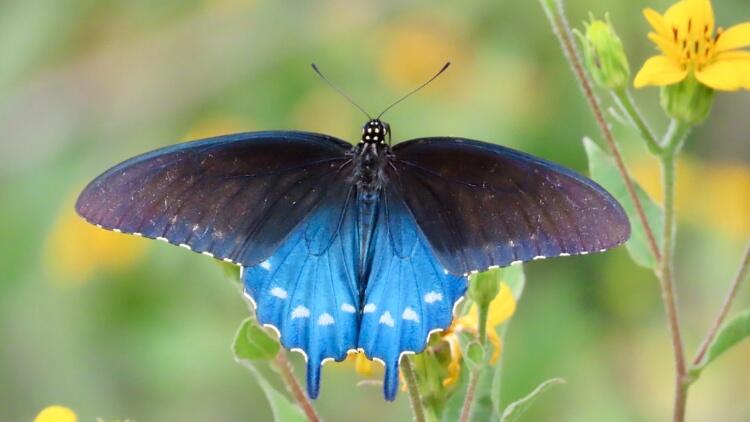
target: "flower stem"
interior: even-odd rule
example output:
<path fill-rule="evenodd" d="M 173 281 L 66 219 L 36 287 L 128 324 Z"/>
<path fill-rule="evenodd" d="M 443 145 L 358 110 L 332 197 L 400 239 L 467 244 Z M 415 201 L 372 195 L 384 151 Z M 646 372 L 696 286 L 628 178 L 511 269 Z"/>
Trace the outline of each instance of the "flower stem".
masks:
<path fill-rule="evenodd" d="M 662 153 L 660 157 L 664 192 L 664 224 L 662 258 L 659 275 L 662 299 L 664 303 L 669 329 L 671 335 L 675 362 L 675 394 L 673 418 L 675 422 L 684 422 L 687 396 L 687 372 L 684 349 L 676 303 L 677 299 L 674 284 L 674 248 L 676 231 L 675 226 L 675 184 L 676 157 L 688 132 L 690 127 L 673 120 L 662 144 Z"/>
<path fill-rule="evenodd" d="M 288 390 L 292 395 L 299 406 L 305 414 L 309 422 L 319 422 L 320 420 L 310 401 L 294 375 L 285 351 L 282 348 L 277 355 L 273 362 L 275 368 L 281 376 L 282 379 Z"/>
<path fill-rule="evenodd" d="M 401 367 L 406 383 L 409 394 L 410 402 L 415 422 L 425 422 L 426 420 L 421 397 L 418 386 L 416 377 L 411 364 L 411 359 L 409 355 L 404 355 L 401 361 Z"/>
<path fill-rule="evenodd" d="M 475 398 L 476 389 L 482 370 L 486 364 L 486 360 L 483 360 L 482 364 L 471 372 L 469 381 L 460 416 L 460 422 L 466 422 L 470 421 L 471 413 Z M 478 335 L 480 344 L 484 347 L 486 347 L 486 333 L 489 307 L 489 303 L 478 306 L 478 328 L 479 332 Z"/>
<path fill-rule="evenodd" d="M 739 268 L 728 293 L 715 319 L 713 324 L 707 333 L 693 361 L 693 365 L 697 365 L 701 363 L 709 347 L 712 343 L 728 313 L 731 306 L 737 294 L 740 285 L 747 275 L 750 268 L 750 240 L 747 245 Z"/>
<path fill-rule="evenodd" d="M 638 218 L 645 231 L 649 247 L 656 261 L 661 261 L 662 257 L 652 229 L 647 219 L 642 203 L 637 195 L 633 181 L 630 177 L 621 154 L 610 129 L 606 121 L 600 104 L 593 90 L 592 83 L 584 68 L 568 22 L 563 10 L 561 0 L 539 0 L 559 41 L 571 67 L 578 80 L 584 95 L 588 102 L 597 123 L 614 157 L 619 172 L 624 181 L 629 195 L 634 204 Z"/>
<path fill-rule="evenodd" d="M 625 89 L 611 91 L 615 101 L 645 142 L 650 152 L 658 156 L 662 154 L 662 149 L 657 139 L 643 118 L 635 103 L 629 90 Z"/>

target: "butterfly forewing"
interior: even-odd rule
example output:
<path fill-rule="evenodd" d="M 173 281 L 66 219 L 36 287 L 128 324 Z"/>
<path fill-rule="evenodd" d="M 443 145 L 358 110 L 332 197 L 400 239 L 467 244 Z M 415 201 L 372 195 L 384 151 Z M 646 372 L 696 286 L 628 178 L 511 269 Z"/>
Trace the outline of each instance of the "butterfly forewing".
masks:
<path fill-rule="evenodd" d="M 270 256 L 284 239 L 319 203 L 330 185 L 344 183 L 350 172 L 348 153 L 351 144 L 324 135 L 296 132 L 260 132 L 225 136 L 163 148 L 128 160 L 107 171 L 89 184 L 78 199 L 76 210 L 88 221 L 106 228 L 164 240 L 243 265 L 253 265 Z"/>
<path fill-rule="evenodd" d="M 393 148 L 394 157 L 386 170 L 389 180 L 405 199 L 416 220 L 443 264 L 454 274 L 463 274 L 496 266 L 505 266 L 515 261 L 525 261 L 547 257 L 580 254 L 608 249 L 624 242 L 629 237 L 629 222 L 621 206 L 609 193 L 592 181 L 558 165 L 508 148 L 471 140 L 452 138 L 423 138 L 399 144 Z"/>

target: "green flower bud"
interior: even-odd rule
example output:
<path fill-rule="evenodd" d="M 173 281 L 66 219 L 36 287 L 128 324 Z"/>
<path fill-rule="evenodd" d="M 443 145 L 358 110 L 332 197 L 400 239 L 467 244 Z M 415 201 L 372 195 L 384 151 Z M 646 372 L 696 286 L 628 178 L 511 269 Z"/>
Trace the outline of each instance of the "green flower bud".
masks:
<path fill-rule="evenodd" d="M 684 80 L 679 83 L 663 86 L 661 90 L 661 105 L 667 115 L 685 124 L 693 126 L 702 122 L 708 115 L 711 109 L 714 93 L 713 89 L 700 83 L 691 73 Z"/>
<path fill-rule="evenodd" d="M 589 22 L 585 23 L 585 36 L 576 31 L 583 47 L 585 62 L 587 67 L 594 79 L 600 86 L 615 90 L 625 88 L 629 82 L 630 74 L 630 69 L 623 45 L 607 16 L 605 21 L 595 19 L 592 14 Z"/>
<path fill-rule="evenodd" d="M 488 307 L 500 290 L 500 283 L 502 274 L 500 269 L 495 268 L 481 273 L 475 274 L 470 278 L 470 283 L 468 291 L 468 296 L 480 307 Z"/>

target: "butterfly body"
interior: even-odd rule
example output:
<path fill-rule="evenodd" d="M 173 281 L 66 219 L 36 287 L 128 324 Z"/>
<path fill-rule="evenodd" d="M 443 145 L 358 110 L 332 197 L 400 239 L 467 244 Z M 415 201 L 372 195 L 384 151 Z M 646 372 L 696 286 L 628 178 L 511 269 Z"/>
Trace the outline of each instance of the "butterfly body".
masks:
<path fill-rule="evenodd" d="M 167 147 L 128 160 L 101 174 L 84 189 L 75 206 L 80 215 L 99 227 L 166 241 L 241 266 L 246 294 L 254 301 L 259 322 L 276 329 L 285 348 L 301 351 L 307 358 L 308 395 L 318 396 L 321 365 L 328 360 L 343 360 L 349 352 L 358 350 L 386 365 L 384 393 L 391 401 L 397 392 L 399 359 L 405 353 L 422 351 L 431 332 L 449 327 L 454 307 L 466 290 L 468 273 L 540 258 L 598 252 L 623 243 L 629 235 L 628 220 L 619 204 L 602 188 L 586 178 L 550 162 L 505 147 L 461 138 L 421 138 L 390 146 L 390 127 L 376 118 L 365 123 L 361 140 L 356 146 L 323 134 L 286 131 L 257 132 L 224 136 Z"/>

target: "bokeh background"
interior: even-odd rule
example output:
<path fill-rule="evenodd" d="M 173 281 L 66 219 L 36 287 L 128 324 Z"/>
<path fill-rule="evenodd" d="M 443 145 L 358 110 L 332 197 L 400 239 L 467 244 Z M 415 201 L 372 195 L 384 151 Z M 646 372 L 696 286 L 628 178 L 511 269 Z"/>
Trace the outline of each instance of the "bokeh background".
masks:
<path fill-rule="evenodd" d="M 460 2 L 331 0 L 315 2 L 172 0 L 159 1 L 7 0 L 0 3 L 0 421 L 27 421 L 48 404 L 63 404 L 75 410 L 82 420 L 129 417 L 138 421 L 269 420 L 272 414 L 252 374 L 233 362 L 230 346 L 235 329 L 249 312 L 235 284 L 213 260 L 164 244 L 102 232 L 83 224 L 72 211 L 73 200 L 86 182 L 113 164 L 147 150 L 181 141 L 229 132 L 268 129 L 300 129 L 324 132 L 356 142 L 364 117 L 317 78 L 308 66 L 313 61 L 373 114 L 436 71 L 448 59 L 454 64 L 436 83 L 387 114 L 396 140 L 432 135 L 458 135 L 510 145 L 586 172 L 581 137 L 599 135 L 537 1 L 470 1 Z M 524 420 L 589 421 L 667 420 L 671 411 L 672 357 L 656 278 L 632 263 L 623 248 L 600 255 L 536 262 L 527 266 L 527 290 L 512 321 L 504 352 L 504 401 L 516 400 L 547 378 L 562 377 L 568 381 L 540 399 Z M 679 172 L 678 204 L 680 215 L 678 288 L 688 350 L 694 350 L 723 296 L 750 228 L 750 94 L 717 95 L 713 116 L 691 136 Z M 690 393 L 689 420 L 747 421 L 750 416 L 750 343 L 744 343 L 710 367 Z M 378 387 L 355 385 L 361 380 L 348 363 L 326 365 L 318 410 L 328 420 L 409 420 L 405 393 L 393 404 L 384 403 Z M 661 0 L 580 1 L 567 1 L 571 21 L 579 23 L 592 11 L 600 17 L 607 11 L 625 42 L 634 71 L 652 51 L 641 9 L 649 5 L 663 11 L 669 3 Z M 650 192 L 658 192 L 658 170 L 630 129 L 614 126 L 634 173 Z M 718 22 L 725 27 L 750 18 L 747 0 L 724 0 L 715 4 Z M 636 93 L 653 127 L 664 127 L 656 89 Z M 744 286 L 735 309 L 750 306 L 750 286 Z M 300 370 L 300 355 L 291 355 Z"/>

